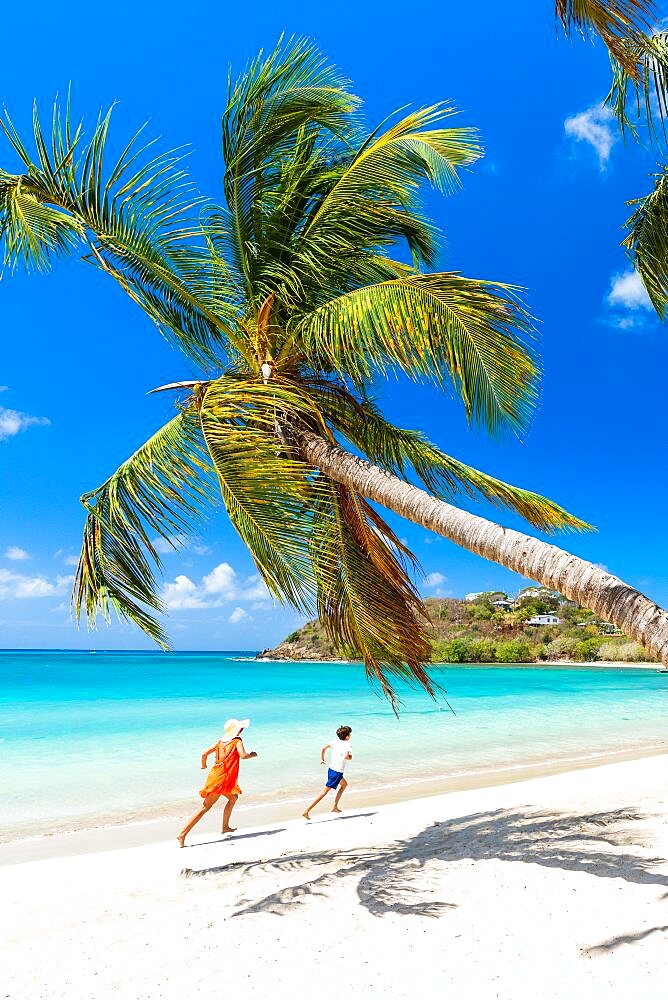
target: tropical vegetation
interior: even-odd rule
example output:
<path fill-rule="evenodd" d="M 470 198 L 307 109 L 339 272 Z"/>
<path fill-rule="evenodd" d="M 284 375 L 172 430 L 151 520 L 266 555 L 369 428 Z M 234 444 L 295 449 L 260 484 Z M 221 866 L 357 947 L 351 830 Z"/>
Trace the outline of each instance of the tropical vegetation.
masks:
<path fill-rule="evenodd" d="M 55 107 L 48 132 L 34 115 L 32 153 L 8 117 L 1 124 L 21 167 L 16 174 L 0 169 L 0 233 L 6 265 L 45 269 L 59 256 L 78 254 L 116 282 L 201 375 L 160 388 L 177 394 L 176 413 L 99 487 L 82 497 L 87 516 L 73 596 L 76 611 L 91 620 L 114 609 L 164 645 L 155 535 L 176 545 L 222 502 L 272 595 L 322 619 L 336 645 L 358 649 L 369 673 L 392 699 L 392 675 L 407 676 L 431 691 L 429 617 L 414 580 L 415 558 L 370 500 L 568 596 L 611 621 L 661 658 L 668 659 L 668 616 L 652 602 L 607 572 L 544 542 L 469 513 L 459 505 L 479 498 L 518 513 L 541 531 L 586 529 L 586 523 L 551 500 L 488 475 L 447 454 L 414 429 L 399 428 L 385 418 L 374 396 L 384 377 L 395 371 L 459 396 L 469 421 L 494 434 L 526 428 L 535 401 L 538 370 L 530 318 L 514 286 L 437 269 L 440 237 L 419 199 L 426 183 L 451 193 L 483 151 L 478 133 L 453 121 L 455 109 L 445 103 L 396 115 L 370 132 L 362 126 L 358 100 L 342 75 L 309 42 L 293 41 L 257 58 L 231 85 L 222 121 L 225 204 L 213 203 L 195 194 L 178 153 L 157 153 L 137 135 L 112 159 L 108 146 L 111 113 L 101 118 L 88 137 L 67 108 Z"/>
<path fill-rule="evenodd" d="M 584 662 L 606 661 L 642 662 L 651 660 L 651 656 L 637 643 L 630 640 L 608 623 L 601 621 L 589 611 L 549 593 L 524 597 L 520 594 L 515 602 L 504 600 L 507 595 L 497 592 L 477 595 L 472 601 L 450 598 L 428 598 L 425 602 L 431 621 L 429 633 L 432 650 L 430 659 L 435 663 L 535 663 L 561 661 Z M 331 641 L 323 624 L 314 619 L 297 629 L 275 648 L 261 651 L 259 658 L 305 661 L 318 660 L 359 659 L 359 651 L 349 648 L 339 648 Z M 556 615 L 559 623 L 539 625 L 527 624 L 538 615 Z"/>

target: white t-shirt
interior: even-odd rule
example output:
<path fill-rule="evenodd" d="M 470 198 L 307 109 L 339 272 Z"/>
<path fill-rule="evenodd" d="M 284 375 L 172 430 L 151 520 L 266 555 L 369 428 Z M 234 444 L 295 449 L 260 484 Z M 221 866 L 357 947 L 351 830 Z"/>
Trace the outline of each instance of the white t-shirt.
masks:
<path fill-rule="evenodd" d="M 330 769 L 342 773 L 347 762 L 346 758 L 347 754 L 351 752 L 351 744 L 349 740 L 341 740 L 337 738 L 331 743 L 331 755 L 329 765 Z"/>

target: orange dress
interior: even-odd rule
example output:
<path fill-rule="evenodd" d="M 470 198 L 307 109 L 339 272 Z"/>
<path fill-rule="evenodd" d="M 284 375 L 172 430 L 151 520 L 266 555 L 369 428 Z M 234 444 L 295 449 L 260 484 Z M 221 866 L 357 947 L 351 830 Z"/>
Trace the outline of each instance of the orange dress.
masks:
<path fill-rule="evenodd" d="M 239 747 L 240 740 L 238 737 L 224 744 L 221 740 L 216 746 L 216 762 L 212 767 L 208 775 L 204 786 L 199 793 L 203 799 L 212 794 L 227 796 L 241 794 L 241 790 L 238 784 L 238 778 L 240 762 Z"/>

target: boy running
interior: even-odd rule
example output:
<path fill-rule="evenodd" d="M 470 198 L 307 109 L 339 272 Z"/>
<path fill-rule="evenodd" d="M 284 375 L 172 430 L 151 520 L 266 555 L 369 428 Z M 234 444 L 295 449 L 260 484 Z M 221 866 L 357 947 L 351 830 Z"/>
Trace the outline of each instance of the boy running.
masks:
<path fill-rule="evenodd" d="M 337 790 L 332 811 L 339 814 L 342 810 L 338 807 L 341 797 L 347 786 L 347 782 L 344 776 L 344 771 L 347 761 L 352 759 L 349 743 L 352 731 L 351 726 L 343 725 L 336 730 L 337 739 L 331 743 L 325 745 L 321 751 L 321 764 L 326 765 L 325 754 L 327 750 L 331 749 L 327 780 L 323 790 L 302 815 L 308 820 L 310 819 L 310 811 L 333 789 Z"/>

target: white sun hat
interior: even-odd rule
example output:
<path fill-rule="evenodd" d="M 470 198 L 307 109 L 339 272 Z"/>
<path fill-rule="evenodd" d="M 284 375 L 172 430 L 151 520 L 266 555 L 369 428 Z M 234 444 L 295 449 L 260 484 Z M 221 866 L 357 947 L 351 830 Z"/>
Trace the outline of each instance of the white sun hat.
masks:
<path fill-rule="evenodd" d="M 233 739 L 239 736 L 243 730 L 248 728 L 250 724 L 250 719 L 240 720 L 234 719 L 230 719 L 225 723 L 224 730 L 224 736 L 228 739 Z"/>

